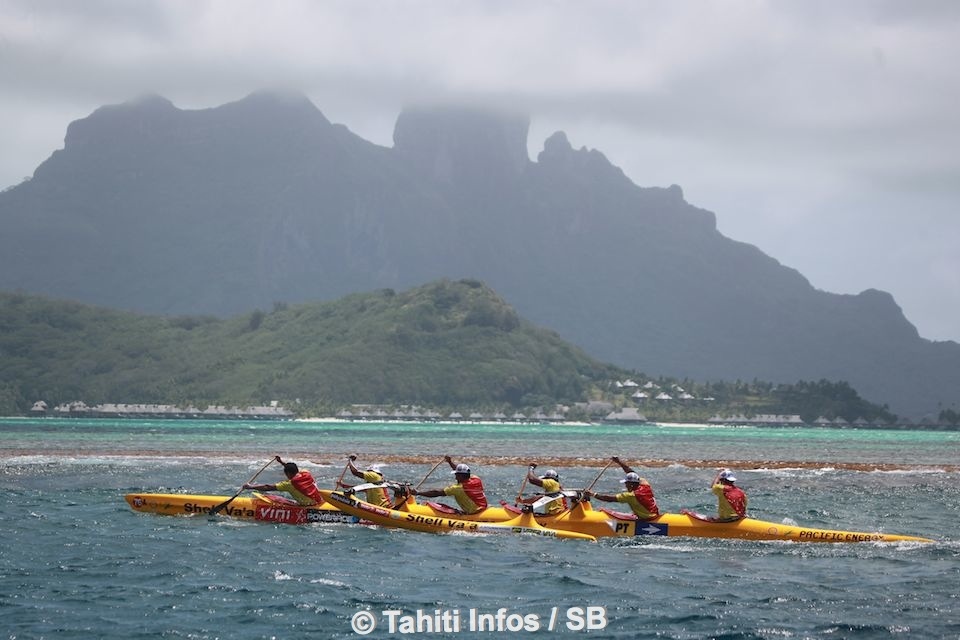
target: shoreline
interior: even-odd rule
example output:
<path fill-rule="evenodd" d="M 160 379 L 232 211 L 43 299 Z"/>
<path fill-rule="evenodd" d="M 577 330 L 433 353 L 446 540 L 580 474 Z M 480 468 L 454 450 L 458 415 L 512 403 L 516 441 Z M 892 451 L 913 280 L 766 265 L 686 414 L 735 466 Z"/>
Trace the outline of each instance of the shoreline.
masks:
<path fill-rule="evenodd" d="M 273 424 L 297 423 L 302 424 L 351 425 L 373 424 L 378 425 L 433 425 L 446 427 L 469 426 L 548 426 L 560 429 L 567 427 L 623 427 L 698 428 L 779 429 L 783 430 L 798 429 L 887 431 L 909 432 L 960 432 L 960 425 L 938 424 L 898 424 L 882 425 L 783 423 L 751 422 L 747 421 L 706 421 L 702 422 L 649 420 L 641 422 L 631 421 L 600 421 L 560 420 L 553 421 L 479 420 L 460 419 L 456 420 L 367 419 L 351 419 L 333 416 L 317 417 L 280 418 L 258 416 L 242 416 L 233 415 L 216 417 L 159 415 L 25 415 L 0 416 L 0 422 L 22 420 L 43 422 L 49 420 L 82 421 L 87 420 L 128 421 L 143 420 L 242 423 Z"/>

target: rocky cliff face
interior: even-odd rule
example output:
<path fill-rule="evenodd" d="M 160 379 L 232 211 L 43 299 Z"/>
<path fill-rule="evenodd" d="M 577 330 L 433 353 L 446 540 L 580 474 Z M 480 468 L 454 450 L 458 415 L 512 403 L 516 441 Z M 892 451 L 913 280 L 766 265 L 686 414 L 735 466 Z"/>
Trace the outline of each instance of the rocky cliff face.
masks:
<path fill-rule="evenodd" d="M 331 123 L 304 96 L 258 93 L 238 102 L 200 111 L 183 111 L 157 95 L 102 109 L 69 126 L 65 146 L 39 167 L 32 180 L 0 195 L 0 287 L 149 312 L 232 314 L 283 302 L 323 299 L 385 287 L 407 288 L 440 278 L 477 278 L 486 281 L 524 316 L 559 333 L 601 359 L 652 373 L 702 379 L 847 380 L 865 397 L 913 418 L 956 402 L 960 383 L 960 344 L 923 341 L 888 294 L 872 290 L 850 297 L 815 290 L 803 276 L 753 247 L 720 235 L 714 214 L 687 203 L 680 188 L 639 188 L 597 150 L 573 149 L 561 131 L 550 137 L 534 163 L 527 157 L 527 118 L 463 108 L 409 109 L 397 119 L 394 148 L 378 147 Z"/>
<path fill-rule="evenodd" d="M 402 162 L 428 180 L 439 184 L 483 181 L 488 185 L 520 179 L 530 164 L 526 147 L 529 122 L 527 117 L 505 114 L 494 114 L 469 108 L 406 109 L 399 117 L 394 130 L 394 152 Z"/>

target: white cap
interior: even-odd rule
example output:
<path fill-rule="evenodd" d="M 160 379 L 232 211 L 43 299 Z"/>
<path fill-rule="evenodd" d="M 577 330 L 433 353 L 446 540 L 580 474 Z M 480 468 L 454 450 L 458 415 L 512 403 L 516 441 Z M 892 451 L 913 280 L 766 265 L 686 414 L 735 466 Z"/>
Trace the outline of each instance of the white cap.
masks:
<path fill-rule="evenodd" d="M 631 482 L 636 483 L 640 483 L 640 476 L 634 472 L 630 472 L 625 475 L 624 479 L 620 480 L 620 483 L 629 483 Z"/>
<path fill-rule="evenodd" d="M 550 469 L 545 472 L 541 477 L 541 479 L 558 479 L 558 474 L 556 470 Z"/>
<path fill-rule="evenodd" d="M 382 465 L 380 464 L 370 464 L 366 469 L 367 471 L 371 471 L 379 474 L 382 475 L 382 470 L 381 472 Z"/>
<path fill-rule="evenodd" d="M 719 480 L 725 480 L 731 483 L 735 483 L 737 481 L 733 473 L 730 469 L 726 469 L 719 474 Z"/>
<path fill-rule="evenodd" d="M 461 463 L 456 466 L 455 470 L 450 473 L 457 474 L 470 474 L 471 472 L 469 466 L 463 463 Z"/>

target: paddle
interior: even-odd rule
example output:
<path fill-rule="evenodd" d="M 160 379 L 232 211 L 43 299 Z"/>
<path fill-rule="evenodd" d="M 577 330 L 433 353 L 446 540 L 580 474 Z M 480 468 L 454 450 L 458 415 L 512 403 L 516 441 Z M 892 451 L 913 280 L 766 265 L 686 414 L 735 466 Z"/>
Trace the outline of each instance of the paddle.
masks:
<path fill-rule="evenodd" d="M 414 488 L 414 490 L 418 490 L 420 487 L 432 474 L 445 460 L 445 459 L 435 464 L 431 469 L 424 477 Z"/>
<path fill-rule="evenodd" d="M 272 457 L 266 464 L 245 483 L 241 487 L 234 495 L 227 500 L 211 508 L 210 515 L 212 516 L 216 515 L 225 508 L 244 491 L 244 486 L 251 483 L 271 464 L 277 459 Z"/>
<path fill-rule="evenodd" d="M 398 488 L 394 495 L 396 502 L 392 502 L 390 507 L 394 510 L 399 510 L 407 500 L 409 493 L 410 485 L 408 484 L 398 485 Z"/>
<path fill-rule="evenodd" d="M 350 465 L 350 462 L 356 459 L 356 455 L 352 454 L 347 457 L 348 461 L 341 473 L 335 485 L 335 489 L 340 488 L 342 483 L 343 478 Z"/>
<path fill-rule="evenodd" d="M 612 460 L 607 463 L 593 481 L 587 488 L 582 491 L 589 492 L 599 480 L 604 473 L 613 463 Z"/>
<path fill-rule="evenodd" d="M 524 475 L 523 480 L 518 491 L 516 502 L 518 503 L 522 501 L 522 494 L 527 482 L 528 478 L 529 472 L 531 472 L 536 468 L 537 464 L 531 464 L 528 469 L 528 473 Z"/>

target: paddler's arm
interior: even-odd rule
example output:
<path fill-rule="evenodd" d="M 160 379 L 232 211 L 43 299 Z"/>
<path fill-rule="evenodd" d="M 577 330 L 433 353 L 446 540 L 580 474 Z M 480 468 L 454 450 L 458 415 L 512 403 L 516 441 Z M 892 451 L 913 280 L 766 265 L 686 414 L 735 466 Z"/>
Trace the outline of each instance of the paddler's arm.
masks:
<path fill-rule="evenodd" d="M 724 468 L 720 468 L 716 476 L 711 484 L 711 488 L 719 484 L 721 476 L 726 469 Z"/>
<path fill-rule="evenodd" d="M 536 463 L 530 463 L 528 470 L 527 477 L 527 481 L 534 485 L 542 487 L 543 483 L 539 477 L 534 474 L 534 470 L 536 469 L 537 465 Z"/>
<path fill-rule="evenodd" d="M 630 466 L 620 460 L 620 458 L 616 456 L 612 456 L 611 459 L 612 461 L 620 466 L 625 473 L 630 473 L 634 471 Z"/>
<path fill-rule="evenodd" d="M 353 462 L 358 457 L 354 454 L 351 454 L 348 458 L 348 467 L 352 475 L 359 478 L 364 478 L 363 472 L 356 467 Z M 346 484 L 341 483 L 341 486 L 347 487 L 351 485 L 344 485 Z"/>
<path fill-rule="evenodd" d="M 617 502 L 617 496 L 612 494 L 606 494 L 596 493 L 590 490 L 586 490 L 582 493 L 588 498 L 594 497 L 601 501 L 608 502 Z"/>
<path fill-rule="evenodd" d="M 451 469 L 455 470 L 457 465 L 454 463 L 450 455 L 445 455 L 443 459 L 447 462 Z"/>
<path fill-rule="evenodd" d="M 557 495 L 553 500 L 559 500 L 563 498 L 563 496 L 556 494 L 550 494 L 538 493 L 531 496 L 525 498 L 521 498 L 516 501 L 517 504 L 533 504 L 540 500 L 549 495 Z"/>
<path fill-rule="evenodd" d="M 437 489 L 421 491 L 415 489 L 411 487 L 409 491 L 411 495 L 418 495 L 424 497 L 440 497 L 446 495 L 444 489 Z"/>
<path fill-rule="evenodd" d="M 248 484 L 250 483 L 242 485 L 244 489 L 259 491 L 276 491 L 276 484 Z"/>

